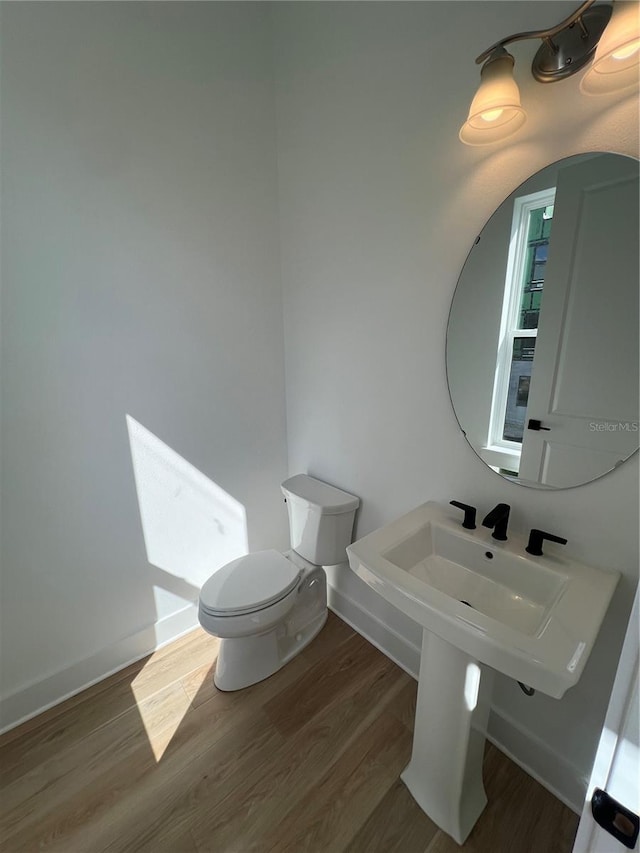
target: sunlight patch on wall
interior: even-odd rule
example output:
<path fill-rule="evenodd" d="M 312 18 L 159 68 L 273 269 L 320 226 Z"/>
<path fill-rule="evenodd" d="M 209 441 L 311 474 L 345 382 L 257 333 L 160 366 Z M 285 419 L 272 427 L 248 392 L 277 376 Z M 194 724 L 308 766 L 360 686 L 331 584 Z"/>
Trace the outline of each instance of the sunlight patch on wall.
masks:
<path fill-rule="evenodd" d="M 248 543 L 246 513 L 244 506 L 129 415 L 126 416 L 136 488 L 146 552 L 149 563 L 199 588 L 214 571 L 233 559 L 248 553 Z"/>
<path fill-rule="evenodd" d="M 606 789 L 609 794 L 633 811 L 637 811 L 640 800 L 640 700 L 638 680 L 636 676 L 632 692 L 628 698 L 624 724 L 621 731 L 617 736 L 617 741 L 608 775 Z M 605 726 L 603 732 L 615 737 Z M 636 673 L 638 663 L 636 658 Z"/>
<path fill-rule="evenodd" d="M 609 795 L 631 810 L 636 812 L 640 796 L 640 777 L 638 770 L 640 763 L 640 705 L 639 686 L 637 676 L 633 684 L 633 689 L 627 697 L 625 711 L 619 730 L 607 726 L 603 727 L 587 794 L 587 803 L 591 800 L 595 787 L 605 788 Z M 637 671 L 637 657 L 633 671 Z"/>

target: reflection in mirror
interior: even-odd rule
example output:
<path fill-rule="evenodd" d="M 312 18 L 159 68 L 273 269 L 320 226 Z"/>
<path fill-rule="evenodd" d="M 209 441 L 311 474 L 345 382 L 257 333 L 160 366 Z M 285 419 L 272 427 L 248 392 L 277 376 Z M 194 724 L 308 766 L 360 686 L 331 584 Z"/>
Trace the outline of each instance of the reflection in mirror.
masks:
<path fill-rule="evenodd" d="M 621 464 L 638 449 L 639 395 L 639 209 L 638 160 L 614 154 L 586 154 L 569 157 L 542 170 L 518 187 L 492 215 L 468 255 L 453 298 L 447 333 L 447 374 L 453 407 L 461 427 L 473 449 L 490 468 L 513 481 L 540 488 L 567 488 L 594 480 Z"/>

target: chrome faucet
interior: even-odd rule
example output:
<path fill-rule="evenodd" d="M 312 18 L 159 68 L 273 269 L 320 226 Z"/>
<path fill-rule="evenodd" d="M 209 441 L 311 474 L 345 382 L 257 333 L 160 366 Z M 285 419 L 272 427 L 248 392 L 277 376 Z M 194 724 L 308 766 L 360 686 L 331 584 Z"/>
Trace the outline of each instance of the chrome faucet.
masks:
<path fill-rule="evenodd" d="M 499 503 L 496 507 L 487 514 L 482 523 L 484 527 L 493 528 L 492 538 L 501 541 L 507 541 L 507 529 L 510 510 L 510 506 L 504 503 Z"/>

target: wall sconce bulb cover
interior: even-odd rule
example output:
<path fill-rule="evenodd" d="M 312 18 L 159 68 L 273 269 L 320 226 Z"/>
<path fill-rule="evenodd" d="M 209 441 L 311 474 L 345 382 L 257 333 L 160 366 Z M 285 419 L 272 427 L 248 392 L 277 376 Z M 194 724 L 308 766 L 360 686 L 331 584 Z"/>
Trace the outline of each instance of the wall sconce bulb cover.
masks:
<path fill-rule="evenodd" d="M 526 114 L 521 105 L 519 90 L 513 76 L 514 59 L 504 48 L 500 48 L 491 55 L 483 67 L 481 73 L 481 83 L 472 101 L 467 120 L 460 131 L 459 138 L 465 144 L 478 146 L 493 143 L 507 138 L 517 131 L 526 120 Z"/>
<path fill-rule="evenodd" d="M 616 0 L 609 24 L 603 34 L 597 47 L 592 65 L 581 81 L 580 90 L 584 95 L 603 95 L 634 88 L 640 83 L 640 5 L 634 0 Z"/>

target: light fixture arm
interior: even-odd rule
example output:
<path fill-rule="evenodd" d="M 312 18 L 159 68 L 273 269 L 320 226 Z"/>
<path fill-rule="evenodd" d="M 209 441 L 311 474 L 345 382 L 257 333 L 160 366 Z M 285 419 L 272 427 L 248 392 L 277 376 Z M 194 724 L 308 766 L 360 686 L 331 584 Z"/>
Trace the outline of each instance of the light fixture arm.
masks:
<path fill-rule="evenodd" d="M 480 85 L 471 103 L 467 119 L 459 133 L 460 140 L 467 145 L 486 145 L 506 139 L 518 130 L 526 120 L 526 113 L 521 103 L 519 89 L 513 74 L 514 58 L 504 47 L 514 42 L 533 39 L 541 40 L 530 67 L 532 76 L 537 82 L 545 84 L 565 80 L 592 64 L 580 82 L 580 90 L 586 94 L 603 94 L 638 87 L 640 59 L 640 29 L 637 13 L 638 2 L 630 2 L 585 0 L 567 17 L 553 27 L 515 33 L 497 41 L 476 58 L 475 63 L 482 66 Z"/>
<path fill-rule="evenodd" d="M 481 64 L 487 60 L 494 51 L 516 41 L 538 38 L 543 40 L 553 48 L 553 42 L 551 41 L 554 37 L 577 21 L 584 33 L 585 27 L 582 21 L 582 16 L 586 10 L 590 8 L 595 2 L 595 0 L 585 0 L 572 14 L 555 26 L 547 29 L 523 32 L 514 34 L 500 40 L 487 49 L 476 58 L 476 64 Z"/>

